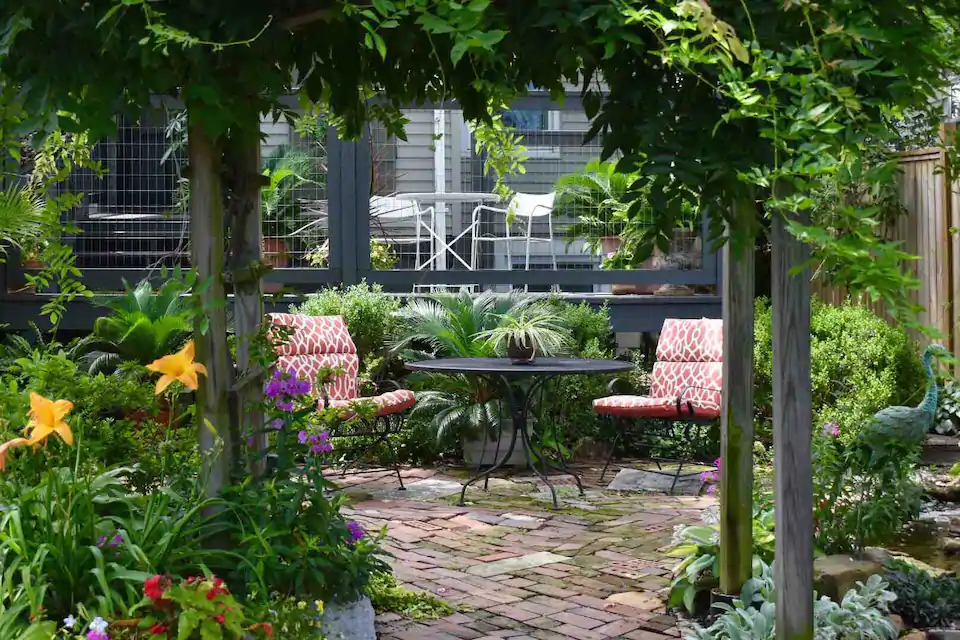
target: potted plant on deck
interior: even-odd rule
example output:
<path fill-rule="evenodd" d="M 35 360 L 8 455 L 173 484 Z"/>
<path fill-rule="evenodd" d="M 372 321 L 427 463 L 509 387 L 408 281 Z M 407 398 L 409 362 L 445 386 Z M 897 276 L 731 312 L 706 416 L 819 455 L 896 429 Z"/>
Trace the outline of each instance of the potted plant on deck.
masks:
<path fill-rule="evenodd" d="M 581 172 L 565 175 L 558 180 L 555 186 L 556 196 L 554 214 L 575 221 L 564 230 L 568 246 L 576 241 L 583 241 L 586 249 L 602 257 L 601 267 L 608 268 L 608 260 L 620 250 L 622 244 L 621 237 L 632 228 L 639 226 L 645 228 L 652 212 L 644 199 L 640 217 L 630 215 L 629 210 L 634 198 L 629 197 L 640 174 L 619 172 L 616 163 L 591 159 Z M 657 285 L 613 285 L 614 293 L 653 293 Z M 637 268 L 653 268 L 654 255 Z"/>
<path fill-rule="evenodd" d="M 294 234 L 302 225 L 302 207 L 295 196 L 298 189 L 318 183 L 310 177 L 317 172 L 316 160 L 304 151 L 280 145 L 267 160 L 263 174 L 268 183 L 261 190 L 261 199 L 263 234 L 263 261 L 272 266 L 281 268 L 290 266 L 290 256 L 293 249 Z"/>

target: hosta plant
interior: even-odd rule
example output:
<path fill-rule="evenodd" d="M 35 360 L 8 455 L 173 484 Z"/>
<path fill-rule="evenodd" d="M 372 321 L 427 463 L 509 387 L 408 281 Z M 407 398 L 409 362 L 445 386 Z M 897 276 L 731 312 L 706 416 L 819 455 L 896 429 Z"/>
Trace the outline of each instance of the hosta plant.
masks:
<path fill-rule="evenodd" d="M 720 558 L 720 528 L 718 520 L 710 511 L 701 525 L 680 526 L 675 529 L 672 546 L 666 555 L 682 558 L 681 562 L 674 568 L 667 606 L 673 608 L 683 606 L 690 612 L 694 611 L 698 594 L 718 586 Z M 755 561 L 772 561 L 774 548 L 774 511 L 761 505 L 754 511 L 753 530 Z"/>
<path fill-rule="evenodd" d="M 847 592 L 839 604 L 824 596 L 814 602 L 814 640 L 896 640 L 899 632 L 888 617 L 890 603 L 897 599 L 880 576 L 874 574 L 864 583 L 858 582 L 857 587 Z M 768 564 L 754 560 L 754 577 L 744 585 L 740 598 L 731 605 L 719 604 L 715 606 L 723 612 L 713 624 L 706 628 L 695 625 L 692 633 L 686 635 L 686 640 L 773 640 L 775 632 L 774 576 Z"/>

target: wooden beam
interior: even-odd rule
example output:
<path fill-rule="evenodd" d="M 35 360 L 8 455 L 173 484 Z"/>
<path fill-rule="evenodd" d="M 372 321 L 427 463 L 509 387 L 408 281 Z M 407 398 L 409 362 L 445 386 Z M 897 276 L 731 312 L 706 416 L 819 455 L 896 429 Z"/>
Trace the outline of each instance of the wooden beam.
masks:
<path fill-rule="evenodd" d="M 199 441 L 201 450 L 206 456 L 204 460 L 205 489 L 208 496 L 218 496 L 230 480 L 231 454 L 234 449 L 228 399 L 233 376 L 232 362 L 228 348 L 226 302 L 224 283 L 224 222 L 220 164 L 221 153 L 217 143 L 201 124 L 189 117 L 188 128 L 188 155 L 191 172 L 190 185 L 191 262 L 196 272 L 199 285 L 197 295 L 202 306 L 194 333 L 197 360 L 206 366 L 207 375 L 203 377 L 197 395 L 197 408 L 200 420 Z"/>
<path fill-rule="evenodd" d="M 264 417 L 259 407 L 262 397 L 263 376 L 253 358 L 254 342 L 259 333 L 264 315 L 262 276 L 262 216 L 260 196 L 263 176 L 260 172 L 260 140 L 259 118 L 254 113 L 247 129 L 232 133 L 225 155 L 231 192 L 230 203 L 230 256 L 229 273 L 234 292 L 234 320 L 237 343 L 236 347 L 238 382 L 235 408 L 239 434 L 245 439 L 251 438 L 256 452 L 261 453 L 266 445 L 266 438 L 263 434 Z M 259 462 L 250 471 L 259 475 L 266 468 Z M 239 450 L 233 453 L 239 459 Z"/>
<path fill-rule="evenodd" d="M 725 243 L 723 251 L 723 387 L 721 423 L 721 457 L 722 463 L 720 501 L 720 589 L 723 594 L 736 595 L 752 574 L 753 539 L 752 534 L 753 461 L 752 457 L 754 433 L 753 372 L 754 326 L 755 239 L 751 237 L 734 247 L 733 241 Z M 756 205 L 748 201 L 737 205 L 745 210 L 740 218 L 748 219 L 756 216 Z"/>
<path fill-rule="evenodd" d="M 773 393 L 776 528 L 775 555 L 776 595 L 776 640 L 813 640 L 813 512 L 811 447 L 812 431 L 810 344 L 811 287 L 809 270 L 793 275 L 790 271 L 809 260 L 809 249 L 790 233 L 782 216 L 775 213 L 772 228 Z"/>

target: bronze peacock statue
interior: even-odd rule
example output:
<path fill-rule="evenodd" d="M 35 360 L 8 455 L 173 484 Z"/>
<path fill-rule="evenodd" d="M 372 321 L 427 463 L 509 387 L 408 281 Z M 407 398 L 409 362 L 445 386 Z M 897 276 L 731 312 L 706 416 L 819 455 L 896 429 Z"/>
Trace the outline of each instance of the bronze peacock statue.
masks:
<path fill-rule="evenodd" d="M 921 402 L 917 407 L 891 406 L 878 411 L 859 434 L 858 443 L 869 456 L 871 462 L 876 462 L 895 452 L 913 448 L 921 444 L 932 426 L 937 407 L 938 397 L 938 388 L 932 362 L 935 357 L 949 353 L 942 345 L 934 344 L 929 346 L 923 351 L 921 360 L 927 380 L 926 392 Z"/>

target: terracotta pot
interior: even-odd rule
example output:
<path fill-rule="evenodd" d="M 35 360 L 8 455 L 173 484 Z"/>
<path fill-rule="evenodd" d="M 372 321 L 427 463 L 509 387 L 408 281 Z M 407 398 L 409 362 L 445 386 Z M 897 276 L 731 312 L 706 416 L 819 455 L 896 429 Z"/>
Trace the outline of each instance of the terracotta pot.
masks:
<path fill-rule="evenodd" d="M 600 239 L 602 251 L 604 255 L 608 255 L 617 251 L 621 245 L 621 238 L 618 236 L 605 236 Z"/>
<path fill-rule="evenodd" d="M 262 247 L 263 259 L 264 262 L 276 268 L 282 268 L 289 267 L 290 263 L 290 256 L 284 239 L 280 238 L 264 238 Z"/>
<path fill-rule="evenodd" d="M 511 337 L 508 343 L 507 353 L 513 364 L 519 365 L 533 363 L 536 356 L 535 350 L 532 344 L 524 346 Z"/>
<path fill-rule="evenodd" d="M 642 285 L 632 284 L 615 284 L 611 286 L 613 295 L 622 295 L 641 294 L 646 295 L 654 293 L 658 289 L 659 285 L 652 285 L 646 284 Z M 604 255 L 608 255 L 617 251 L 620 247 L 622 243 L 620 237 L 616 236 L 601 237 L 601 247 Z M 641 263 L 640 268 L 647 269 L 651 269 L 655 267 L 654 263 L 656 256 L 660 254 L 656 248 L 650 258 Z"/>
<path fill-rule="evenodd" d="M 37 259 L 30 259 L 22 261 L 22 265 L 24 269 L 35 270 L 40 270 L 44 268 L 44 264 L 41 260 Z"/>

